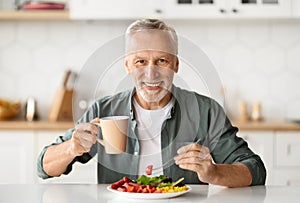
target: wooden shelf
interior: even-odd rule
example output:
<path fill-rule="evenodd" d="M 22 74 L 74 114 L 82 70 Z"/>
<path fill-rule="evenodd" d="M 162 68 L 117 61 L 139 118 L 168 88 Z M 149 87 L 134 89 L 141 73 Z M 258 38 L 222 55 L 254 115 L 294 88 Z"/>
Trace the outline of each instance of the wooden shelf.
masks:
<path fill-rule="evenodd" d="M 0 130 L 28 130 L 28 131 L 32 130 L 50 131 L 64 131 L 74 127 L 74 123 L 72 122 L 58 122 L 38 121 L 31 122 L 23 121 L 0 121 Z"/>
<path fill-rule="evenodd" d="M 49 20 L 50 21 L 65 21 L 70 20 L 69 13 L 70 12 L 65 10 L 61 11 L 41 10 L 37 10 L 33 11 L 0 11 L 0 20 L 31 20 L 38 21 L 40 20 L 45 21 Z"/>

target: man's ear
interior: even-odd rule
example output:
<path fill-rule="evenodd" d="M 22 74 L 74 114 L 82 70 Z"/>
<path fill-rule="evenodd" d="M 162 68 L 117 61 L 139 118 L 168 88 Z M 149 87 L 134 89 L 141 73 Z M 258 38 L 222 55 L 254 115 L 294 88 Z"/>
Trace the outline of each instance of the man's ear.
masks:
<path fill-rule="evenodd" d="M 127 73 L 128 74 L 130 74 L 130 70 L 129 66 L 128 62 L 129 63 L 127 59 L 127 57 L 124 62 L 124 66 Z"/>
<path fill-rule="evenodd" d="M 178 73 L 179 67 L 179 60 L 177 56 L 176 58 L 176 62 L 174 72 L 177 73 Z"/>

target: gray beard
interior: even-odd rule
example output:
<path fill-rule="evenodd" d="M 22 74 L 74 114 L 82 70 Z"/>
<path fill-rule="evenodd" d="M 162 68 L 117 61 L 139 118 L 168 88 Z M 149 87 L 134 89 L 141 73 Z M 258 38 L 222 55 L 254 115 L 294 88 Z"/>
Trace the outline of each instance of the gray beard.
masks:
<path fill-rule="evenodd" d="M 162 91 L 157 95 L 153 97 L 154 96 L 150 96 L 150 98 L 147 93 L 146 93 L 142 90 L 138 90 L 139 93 L 144 101 L 151 103 L 158 103 L 167 95 L 168 91 L 166 90 Z"/>

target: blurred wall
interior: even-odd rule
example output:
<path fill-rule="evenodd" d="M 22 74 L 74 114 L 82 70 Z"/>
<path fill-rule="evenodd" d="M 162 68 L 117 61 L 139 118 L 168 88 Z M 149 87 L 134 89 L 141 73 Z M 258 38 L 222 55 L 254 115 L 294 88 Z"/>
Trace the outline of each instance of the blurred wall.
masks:
<path fill-rule="evenodd" d="M 189 39 L 205 51 L 214 64 L 222 80 L 225 90 L 225 108 L 232 119 L 237 118 L 239 101 L 244 100 L 249 104 L 249 110 L 254 102 L 261 102 L 263 116 L 267 119 L 284 119 L 288 117 L 300 115 L 300 92 L 298 88 L 300 84 L 300 22 L 284 20 L 279 21 L 257 20 L 227 20 L 189 21 L 169 21 L 177 30 L 178 34 Z M 15 21 L 0 21 L 0 97 L 10 99 L 20 99 L 24 102 L 29 95 L 35 97 L 38 103 L 39 113 L 42 118 L 46 118 L 57 89 L 60 85 L 65 70 L 71 68 L 78 73 L 88 57 L 99 47 L 115 37 L 122 35 L 130 21 L 99 21 L 90 23 L 84 22 L 37 22 Z"/>

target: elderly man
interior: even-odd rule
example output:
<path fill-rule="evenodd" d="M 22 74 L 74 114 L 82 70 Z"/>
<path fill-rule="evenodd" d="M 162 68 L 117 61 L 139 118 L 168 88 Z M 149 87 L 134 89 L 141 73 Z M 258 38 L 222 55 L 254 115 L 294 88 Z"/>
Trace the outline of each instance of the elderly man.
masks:
<path fill-rule="evenodd" d="M 68 130 L 63 137 L 59 137 L 56 142 L 44 148 L 40 155 L 38 162 L 38 172 L 40 177 L 47 178 L 69 173 L 72 169 L 72 165 L 76 162 L 86 163 L 98 153 L 98 183 L 110 183 L 118 180 L 125 176 L 135 179 L 144 172 L 148 164 L 153 164 L 157 168 L 156 175 L 164 174 L 175 179 L 184 177 L 186 183 L 207 184 L 213 184 L 231 187 L 238 187 L 261 184 L 265 184 L 266 172 L 264 165 L 259 156 L 251 151 L 244 140 L 236 136 L 238 129 L 232 126 L 220 105 L 212 99 L 196 93 L 181 89 L 173 85 L 173 77 L 179 68 L 177 36 L 175 30 L 160 20 L 148 19 L 136 21 L 129 26 L 126 33 L 126 47 L 125 68 L 128 74 L 132 76 L 135 86 L 132 90 L 123 92 L 97 100 L 94 103 L 77 123 L 76 128 Z M 112 115 L 126 115 L 130 117 L 126 152 L 118 155 L 107 154 L 102 146 L 96 142 L 96 136 L 103 137 L 95 123 L 100 123 L 99 118 Z M 166 164 L 170 160 L 174 160 L 173 164 Z"/>

